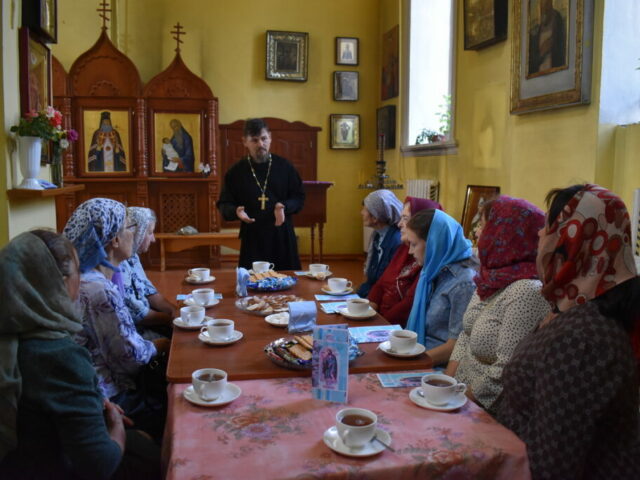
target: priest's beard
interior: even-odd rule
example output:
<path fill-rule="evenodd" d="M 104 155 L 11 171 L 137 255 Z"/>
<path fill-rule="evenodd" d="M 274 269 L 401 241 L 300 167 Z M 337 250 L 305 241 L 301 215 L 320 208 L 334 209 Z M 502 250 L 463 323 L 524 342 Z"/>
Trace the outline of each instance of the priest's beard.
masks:
<path fill-rule="evenodd" d="M 269 153 L 267 149 L 259 149 L 253 158 L 254 162 L 259 164 L 264 163 L 269 159 Z"/>

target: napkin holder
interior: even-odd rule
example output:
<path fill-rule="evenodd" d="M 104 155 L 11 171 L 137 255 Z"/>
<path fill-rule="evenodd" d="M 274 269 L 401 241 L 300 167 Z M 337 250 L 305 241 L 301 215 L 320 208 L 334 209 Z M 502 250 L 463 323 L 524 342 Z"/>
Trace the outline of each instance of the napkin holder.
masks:
<path fill-rule="evenodd" d="M 248 294 L 247 290 L 247 286 L 249 282 L 249 273 L 247 269 L 240 267 L 236 268 L 236 293 L 238 297 L 246 297 Z"/>
<path fill-rule="evenodd" d="M 316 301 L 301 301 L 297 302 L 289 302 L 289 316 L 288 331 L 290 334 L 306 332 L 312 331 L 316 327 L 317 312 Z"/>

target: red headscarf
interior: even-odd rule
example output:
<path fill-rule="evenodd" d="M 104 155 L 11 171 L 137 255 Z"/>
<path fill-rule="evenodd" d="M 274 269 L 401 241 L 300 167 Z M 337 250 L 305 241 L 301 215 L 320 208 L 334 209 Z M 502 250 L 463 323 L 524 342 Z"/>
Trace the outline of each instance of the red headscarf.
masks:
<path fill-rule="evenodd" d="M 414 215 L 418 212 L 425 209 L 438 209 L 444 211 L 440 203 L 429 199 L 407 196 L 404 201 L 403 204 L 409 203 L 411 215 Z"/>
<path fill-rule="evenodd" d="M 479 273 L 474 279 L 480 299 L 484 300 L 517 280 L 538 278 L 536 267 L 536 262 L 538 239 L 538 232 L 544 225 L 544 213 L 537 207 L 525 200 L 501 195 L 494 200 L 492 206 L 481 233 L 478 244 L 478 254 L 481 264 Z"/>

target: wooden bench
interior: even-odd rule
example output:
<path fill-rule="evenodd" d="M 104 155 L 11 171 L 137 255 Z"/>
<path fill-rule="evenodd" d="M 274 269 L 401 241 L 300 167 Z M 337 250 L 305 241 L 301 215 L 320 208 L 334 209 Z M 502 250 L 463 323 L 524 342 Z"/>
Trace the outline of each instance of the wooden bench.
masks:
<path fill-rule="evenodd" d="M 178 252 L 200 246 L 211 246 L 216 245 L 225 246 L 236 250 L 240 250 L 240 238 L 238 238 L 238 233 L 205 232 L 192 235 L 182 235 L 171 233 L 156 233 L 155 237 L 160 243 L 160 270 L 164 272 L 166 268 L 165 257 L 166 253 Z"/>

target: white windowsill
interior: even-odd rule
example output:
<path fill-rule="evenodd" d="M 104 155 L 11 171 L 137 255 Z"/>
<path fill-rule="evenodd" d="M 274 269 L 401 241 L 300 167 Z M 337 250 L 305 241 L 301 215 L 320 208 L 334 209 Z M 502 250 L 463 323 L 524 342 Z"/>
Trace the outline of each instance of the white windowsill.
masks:
<path fill-rule="evenodd" d="M 450 141 L 446 142 L 440 142 L 436 143 L 406 146 L 401 147 L 402 156 L 413 156 L 417 157 L 422 156 L 431 156 L 454 155 L 458 153 L 456 141 Z"/>

